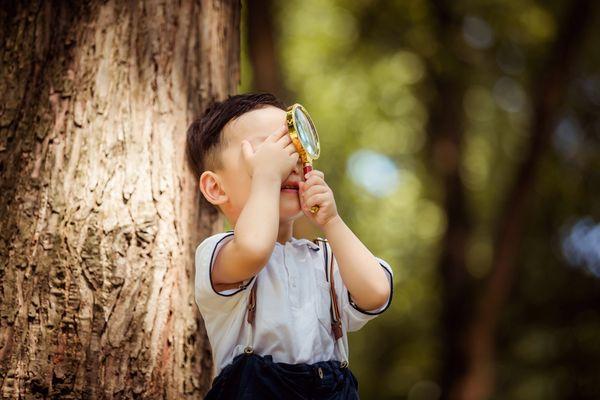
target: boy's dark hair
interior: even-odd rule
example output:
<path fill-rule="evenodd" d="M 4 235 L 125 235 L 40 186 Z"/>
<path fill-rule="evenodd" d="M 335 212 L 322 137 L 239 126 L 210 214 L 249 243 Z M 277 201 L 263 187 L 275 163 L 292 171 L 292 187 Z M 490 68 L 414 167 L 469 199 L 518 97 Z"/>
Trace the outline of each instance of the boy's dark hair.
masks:
<path fill-rule="evenodd" d="M 227 99 L 210 103 L 200 118 L 195 119 L 188 128 L 186 136 L 186 153 L 197 182 L 204 170 L 222 168 L 221 150 L 228 144 L 223 140 L 222 131 L 223 127 L 230 121 L 250 111 L 268 106 L 275 106 L 285 111 L 286 109 L 283 103 L 272 94 L 268 93 L 246 93 L 233 96 L 229 95 Z"/>

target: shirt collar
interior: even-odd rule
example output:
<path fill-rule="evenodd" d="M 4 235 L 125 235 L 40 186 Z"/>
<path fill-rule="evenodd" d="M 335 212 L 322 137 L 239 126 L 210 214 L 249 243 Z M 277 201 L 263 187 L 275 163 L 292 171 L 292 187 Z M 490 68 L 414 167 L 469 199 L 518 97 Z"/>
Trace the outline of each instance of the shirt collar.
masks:
<path fill-rule="evenodd" d="M 305 245 L 314 250 L 318 251 L 320 248 L 320 246 L 312 241 L 308 239 L 304 238 L 295 238 L 292 236 L 288 243 L 290 243 L 294 246 L 296 247 L 300 247 Z M 229 232 L 233 233 L 235 231 L 231 230 L 226 231 Z M 281 244 L 282 243 L 276 242 L 277 243 Z"/>
<path fill-rule="evenodd" d="M 303 238 L 297 239 L 292 237 L 292 245 L 299 246 L 301 246 L 305 245 L 314 250 L 318 250 L 320 249 L 319 245 L 310 240 Z"/>

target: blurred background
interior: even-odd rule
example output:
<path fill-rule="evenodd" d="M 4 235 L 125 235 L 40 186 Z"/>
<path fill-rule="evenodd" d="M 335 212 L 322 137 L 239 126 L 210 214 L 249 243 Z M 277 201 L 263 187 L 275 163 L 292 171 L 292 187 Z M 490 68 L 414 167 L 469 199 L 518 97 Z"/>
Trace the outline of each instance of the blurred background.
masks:
<path fill-rule="evenodd" d="M 322 155 L 315 163 L 332 187 L 341 216 L 373 253 L 387 260 L 395 270 L 395 287 L 392 307 L 350 337 L 350 365 L 359 381 L 361 396 L 367 399 L 600 399 L 600 84 L 600 33 L 597 1 L 480 0 L 476 1 L 260 0 L 242 2 L 242 79 L 238 92 L 269 91 L 288 103 L 301 102 L 311 114 L 321 137 Z M 302 219 L 296 226 L 296 238 L 323 235 Z"/>

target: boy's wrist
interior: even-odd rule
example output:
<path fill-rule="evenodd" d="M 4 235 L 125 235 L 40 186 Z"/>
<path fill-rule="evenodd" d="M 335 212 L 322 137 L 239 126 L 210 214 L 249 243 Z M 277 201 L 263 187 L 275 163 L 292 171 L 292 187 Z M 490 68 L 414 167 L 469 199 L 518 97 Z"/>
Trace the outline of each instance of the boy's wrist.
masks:
<path fill-rule="evenodd" d="M 330 219 L 323 225 L 321 229 L 322 229 L 326 236 L 333 230 L 338 226 L 344 223 L 339 214 Z"/>
<path fill-rule="evenodd" d="M 276 173 L 272 171 L 267 170 L 265 171 L 259 171 L 254 173 L 252 177 L 252 181 L 262 182 L 270 184 L 277 184 L 279 187 L 281 184 L 281 180 L 280 176 Z"/>

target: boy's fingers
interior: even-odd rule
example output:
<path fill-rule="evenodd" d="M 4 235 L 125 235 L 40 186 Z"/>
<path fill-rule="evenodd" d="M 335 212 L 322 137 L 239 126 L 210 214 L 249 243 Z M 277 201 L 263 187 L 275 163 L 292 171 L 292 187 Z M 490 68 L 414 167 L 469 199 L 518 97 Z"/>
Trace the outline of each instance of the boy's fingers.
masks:
<path fill-rule="evenodd" d="M 298 181 L 299 188 L 299 190 L 301 201 L 304 197 L 304 192 L 307 188 L 306 183 L 301 181 L 299 183 Z"/>
<path fill-rule="evenodd" d="M 327 199 L 327 194 L 323 193 L 321 193 L 312 196 L 306 200 L 305 205 L 309 208 L 315 205 L 319 204 L 323 204 Z"/>
<path fill-rule="evenodd" d="M 284 149 L 287 153 L 291 155 L 295 152 L 297 151 L 295 147 L 292 143 L 289 143 Z"/>
<path fill-rule="evenodd" d="M 288 132 L 287 124 L 284 124 L 271 134 L 267 137 L 266 141 L 276 142 L 278 140 Z"/>
<path fill-rule="evenodd" d="M 287 146 L 288 144 L 292 143 L 291 139 L 289 135 L 284 135 L 278 139 L 278 143 L 279 141 L 283 146 Z"/>
<path fill-rule="evenodd" d="M 324 174 L 323 172 L 319 170 L 314 169 L 309 172 L 308 173 L 307 180 L 311 175 L 315 175 L 318 176 L 322 179 L 324 179 Z"/>
<path fill-rule="evenodd" d="M 326 193 L 328 192 L 327 188 L 321 185 L 316 185 L 310 187 L 304 191 L 303 196 L 307 199 L 312 196 L 316 194 L 322 193 Z"/>
<path fill-rule="evenodd" d="M 305 180 L 307 186 L 318 185 L 323 185 L 326 183 L 325 182 L 320 176 L 314 175 L 308 175 L 310 176 L 306 179 Z"/>

